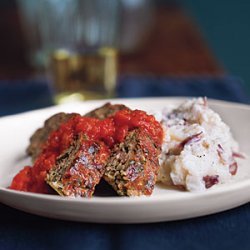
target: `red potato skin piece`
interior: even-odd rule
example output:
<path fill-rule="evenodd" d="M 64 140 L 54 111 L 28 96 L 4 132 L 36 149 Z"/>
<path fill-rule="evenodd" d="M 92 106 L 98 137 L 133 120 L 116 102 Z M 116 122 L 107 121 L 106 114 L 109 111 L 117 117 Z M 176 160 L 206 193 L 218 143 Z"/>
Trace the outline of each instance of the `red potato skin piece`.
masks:
<path fill-rule="evenodd" d="M 219 183 L 219 177 L 218 175 L 214 175 L 210 176 L 208 175 L 204 177 L 203 178 L 204 183 L 205 181 L 205 186 L 207 189 L 212 187 L 214 185 Z"/>

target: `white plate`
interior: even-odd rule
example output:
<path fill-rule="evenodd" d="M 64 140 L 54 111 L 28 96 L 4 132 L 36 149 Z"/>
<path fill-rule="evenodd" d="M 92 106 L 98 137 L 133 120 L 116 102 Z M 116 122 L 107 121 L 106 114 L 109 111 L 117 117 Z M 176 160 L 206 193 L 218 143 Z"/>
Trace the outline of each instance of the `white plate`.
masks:
<path fill-rule="evenodd" d="M 250 162 L 248 158 L 240 162 L 239 173 L 233 182 L 227 184 L 214 187 L 202 193 L 193 193 L 166 189 L 157 185 L 151 197 L 94 197 L 90 199 L 80 198 L 76 199 L 51 195 L 45 195 L 14 191 L 6 188 L 10 183 L 13 177 L 25 164 L 31 163 L 25 156 L 24 152 L 30 136 L 34 130 L 42 125 L 44 120 L 51 115 L 60 111 L 85 113 L 90 110 L 103 104 L 105 101 L 91 101 L 81 103 L 59 106 L 2 118 L 0 120 L 0 146 L 1 150 L 0 155 L 0 202 L 15 208 L 31 213 L 48 217 L 79 221 L 110 223 L 134 223 L 153 222 L 175 220 L 200 216 L 214 213 L 235 207 L 250 201 Z M 246 105 L 210 100 L 209 103 L 211 107 L 221 115 L 223 119 L 231 128 L 234 136 L 238 141 L 242 151 L 246 153 L 250 152 L 250 107 Z M 165 106 L 174 104 L 175 105 L 183 101 L 183 98 L 153 98 L 149 99 L 121 99 L 112 100 L 112 103 L 122 103 L 132 108 L 143 109 L 147 111 L 160 109 Z"/>

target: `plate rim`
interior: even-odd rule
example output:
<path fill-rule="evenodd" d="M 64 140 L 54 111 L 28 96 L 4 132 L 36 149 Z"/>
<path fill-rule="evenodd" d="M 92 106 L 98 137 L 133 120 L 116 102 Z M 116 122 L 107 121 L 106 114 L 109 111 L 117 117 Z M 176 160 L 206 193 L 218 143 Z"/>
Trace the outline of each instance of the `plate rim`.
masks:
<path fill-rule="evenodd" d="M 63 201 L 75 203 L 87 203 L 106 204 L 115 203 L 118 205 L 129 202 L 133 203 L 142 203 L 140 202 L 149 203 L 159 201 L 167 201 L 176 202 L 180 200 L 187 200 L 195 198 L 201 198 L 207 197 L 207 198 L 223 194 L 231 193 L 232 191 L 236 191 L 250 187 L 250 176 L 249 179 L 244 180 L 240 182 L 238 182 L 223 184 L 212 189 L 199 192 L 195 192 L 183 191 L 180 190 L 178 194 L 174 193 L 175 194 L 163 194 L 147 196 L 133 197 L 93 197 L 89 198 L 79 197 L 63 197 L 58 195 L 44 194 L 35 193 L 22 191 L 12 190 L 4 187 L 0 187 L 0 198 L 2 192 L 11 194 L 15 194 L 19 196 L 26 197 L 32 197 L 32 198 L 49 200 L 58 201 Z"/>

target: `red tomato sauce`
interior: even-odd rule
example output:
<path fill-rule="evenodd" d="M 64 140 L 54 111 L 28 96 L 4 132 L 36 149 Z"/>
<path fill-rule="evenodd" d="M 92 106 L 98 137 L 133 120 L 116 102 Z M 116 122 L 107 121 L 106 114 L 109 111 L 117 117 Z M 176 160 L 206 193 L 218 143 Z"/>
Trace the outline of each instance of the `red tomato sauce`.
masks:
<path fill-rule="evenodd" d="M 111 149 L 115 144 L 123 141 L 129 131 L 137 128 L 141 128 L 149 134 L 154 141 L 156 145 L 161 145 L 163 137 L 163 131 L 161 126 L 152 115 L 147 115 L 145 111 L 135 110 L 133 111 L 126 109 L 116 112 L 114 116 L 103 120 L 81 116 L 79 115 L 74 117 L 62 124 L 57 130 L 52 132 L 49 137 L 43 148 L 43 150 L 36 160 L 33 166 L 26 166 L 14 177 L 9 188 L 17 190 L 39 193 L 50 193 L 54 192 L 45 181 L 46 176 L 49 171 L 55 164 L 56 158 L 66 150 L 71 144 L 74 138 L 80 133 L 84 133 L 87 140 L 98 141 L 103 141 Z"/>

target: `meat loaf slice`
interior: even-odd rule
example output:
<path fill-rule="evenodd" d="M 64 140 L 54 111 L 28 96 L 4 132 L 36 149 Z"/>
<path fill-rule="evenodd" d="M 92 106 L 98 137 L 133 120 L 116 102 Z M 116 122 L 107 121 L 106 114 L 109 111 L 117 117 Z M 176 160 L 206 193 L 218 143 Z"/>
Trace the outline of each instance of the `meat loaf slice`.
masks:
<path fill-rule="evenodd" d="M 32 157 L 33 162 L 41 152 L 44 144 L 47 140 L 51 132 L 57 130 L 62 123 L 66 122 L 71 118 L 78 114 L 74 113 L 69 114 L 63 113 L 58 113 L 46 120 L 43 127 L 36 130 L 30 139 L 30 143 L 27 149 L 26 150 L 27 154 Z M 86 114 L 85 116 L 100 119 L 104 119 L 113 115 L 118 111 L 124 109 L 128 109 L 125 105 L 117 104 L 113 105 L 109 103 L 107 103 L 102 106 Z"/>
<path fill-rule="evenodd" d="M 90 113 L 85 114 L 86 117 L 93 117 L 102 120 L 109 117 L 114 115 L 117 111 L 125 109 L 130 109 L 124 105 L 120 104 L 114 104 L 114 105 L 110 103 L 107 103 L 102 106 L 94 110 L 89 112 Z"/>
<path fill-rule="evenodd" d="M 43 127 L 36 130 L 30 139 L 30 143 L 27 149 L 26 150 L 27 154 L 32 157 L 33 162 L 42 151 L 44 143 L 46 142 L 51 132 L 57 130 L 62 123 L 66 122 L 73 117 L 77 115 L 76 113 L 67 114 L 62 112 L 52 116 L 45 121 Z"/>
<path fill-rule="evenodd" d="M 151 138 L 144 130 L 137 129 L 128 133 L 124 141 L 114 147 L 112 151 L 111 156 L 107 164 L 104 175 L 104 179 L 114 188 L 119 195 L 124 196 L 129 196 L 150 195 L 153 191 L 156 180 L 157 172 L 159 167 L 158 158 L 161 149 L 156 146 Z"/>
<path fill-rule="evenodd" d="M 109 150 L 106 145 L 102 142 L 96 142 L 87 140 L 85 136 L 81 134 L 64 153 L 57 158 L 55 166 L 50 170 L 46 178 L 46 182 L 56 191 L 62 196 L 85 197 L 91 197 L 94 191 L 96 184 L 98 184 L 105 170 L 105 166 L 107 162 L 109 155 Z"/>

